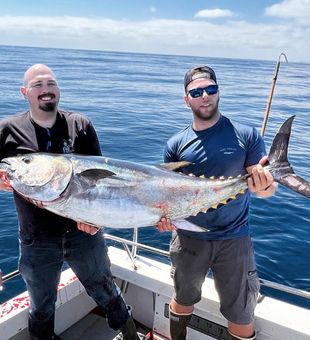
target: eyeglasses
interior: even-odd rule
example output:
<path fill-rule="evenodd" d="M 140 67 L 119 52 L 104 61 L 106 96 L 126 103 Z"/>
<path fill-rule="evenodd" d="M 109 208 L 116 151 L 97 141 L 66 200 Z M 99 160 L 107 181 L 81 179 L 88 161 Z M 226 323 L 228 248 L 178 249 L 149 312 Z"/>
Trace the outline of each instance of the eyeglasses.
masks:
<path fill-rule="evenodd" d="M 210 85 L 206 87 L 202 88 L 196 88 L 188 91 L 192 98 L 196 98 L 204 96 L 203 95 L 204 90 L 208 95 L 213 95 L 217 93 L 218 91 L 218 85 L 217 85 L 213 84 L 215 85 Z"/>

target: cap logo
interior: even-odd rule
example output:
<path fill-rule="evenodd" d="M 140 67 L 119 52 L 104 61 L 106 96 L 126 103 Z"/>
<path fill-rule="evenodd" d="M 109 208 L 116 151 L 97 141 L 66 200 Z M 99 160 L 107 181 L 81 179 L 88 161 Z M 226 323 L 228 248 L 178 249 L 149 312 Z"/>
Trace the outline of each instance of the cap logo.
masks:
<path fill-rule="evenodd" d="M 211 76 L 211 74 L 207 72 L 196 72 L 196 73 L 192 75 L 192 80 L 198 79 L 201 78 L 205 78 L 212 79 Z"/>

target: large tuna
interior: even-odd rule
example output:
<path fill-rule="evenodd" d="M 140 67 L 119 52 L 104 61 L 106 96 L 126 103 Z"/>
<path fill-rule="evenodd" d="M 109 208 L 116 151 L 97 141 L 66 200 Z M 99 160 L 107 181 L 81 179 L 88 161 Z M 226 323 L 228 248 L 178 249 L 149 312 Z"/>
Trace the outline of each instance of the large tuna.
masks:
<path fill-rule="evenodd" d="M 21 156 L 3 159 L 0 168 L 6 172 L 14 190 L 37 205 L 62 216 L 98 226 L 121 228 L 148 226 L 156 224 L 162 216 L 168 216 L 173 220 L 181 219 L 193 215 L 231 199 L 247 190 L 247 179 L 248 175 L 225 179 L 206 179 L 187 176 L 173 171 L 179 167 L 186 166 L 184 162 L 162 166 L 150 166 L 103 157 L 73 155 L 75 154 L 63 155 L 34 153 Z M 274 139 L 269 155 L 269 166 L 275 180 L 305 196 L 310 197 L 310 184 L 301 178 L 295 175 L 287 160 L 287 151 L 293 116 L 284 123 Z"/>

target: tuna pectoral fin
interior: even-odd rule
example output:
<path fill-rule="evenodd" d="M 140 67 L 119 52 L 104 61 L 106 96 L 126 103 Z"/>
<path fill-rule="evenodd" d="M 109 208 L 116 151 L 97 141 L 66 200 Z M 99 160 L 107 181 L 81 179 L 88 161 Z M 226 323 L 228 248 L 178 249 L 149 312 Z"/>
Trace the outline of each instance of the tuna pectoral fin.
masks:
<path fill-rule="evenodd" d="M 159 167 L 169 170 L 174 171 L 181 168 L 181 167 L 185 167 L 192 164 L 191 162 L 185 161 L 181 161 L 177 162 L 173 162 L 160 164 Z"/>
<path fill-rule="evenodd" d="M 82 177 L 83 177 L 88 180 L 95 181 L 116 175 L 115 173 L 108 170 L 102 169 L 88 169 L 84 171 L 81 171 L 83 172 L 77 174 L 77 176 Z"/>
<path fill-rule="evenodd" d="M 310 198 L 310 183 L 304 179 L 300 177 L 295 174 L 293 169 L 290 165 L 287 158 L 289 140 L 291 132 L 292 123 L 295 116 L 292 116 L 285 121 L 276 135 L 273 141 L 268 157 L 269 162 L 270 166 L 270 170 L 273 176 L 275 181 L 282 184 L 287 187 L 305 196 Z"/>

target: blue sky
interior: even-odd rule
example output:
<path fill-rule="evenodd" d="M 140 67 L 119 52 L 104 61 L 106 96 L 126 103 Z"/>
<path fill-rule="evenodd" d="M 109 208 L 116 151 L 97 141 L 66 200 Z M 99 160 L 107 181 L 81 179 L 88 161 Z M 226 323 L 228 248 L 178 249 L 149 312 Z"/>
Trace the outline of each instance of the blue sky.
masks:
<path fill-rule="evenodd" d="M 179 0 L 175 1 L 159 0 L 48 0 L 32 1 L 0 0 L 0 44 L 48 47 L 70 48 L 115 51 L 152 53 L 254 59 L 276 60 L 281 52 L 285 53 L 290 61 L 310 62 L 310 0 L 243 0 L 239 1 L 223 0 Z"/>

